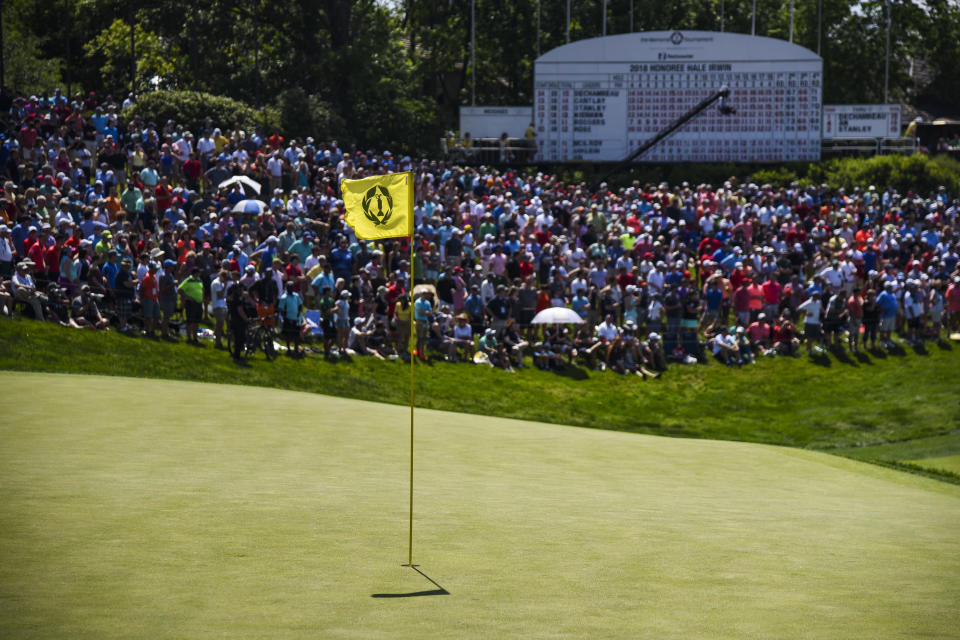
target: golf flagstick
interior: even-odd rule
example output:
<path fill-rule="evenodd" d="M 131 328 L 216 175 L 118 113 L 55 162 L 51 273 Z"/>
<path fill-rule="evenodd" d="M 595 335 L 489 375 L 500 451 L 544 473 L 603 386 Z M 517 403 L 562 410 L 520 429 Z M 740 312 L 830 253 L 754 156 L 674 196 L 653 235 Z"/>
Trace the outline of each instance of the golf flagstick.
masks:
<path fill-rule="evenodd" d="M 401 566 L 417 567 L 412 562 L 413 522 L 413 502 L 414 452 L 414 360 L 416 355 L 414 298 L 413 294 L 414 286 L 414 263 L 415 253 L 413 236 L 409 236 L 410 246 L 409 284 L 410 288 L 409 294 L 410 298 L 410 334 L 408 342 L 408 351 L 410 358 L 410 474 L 409 497 L 409 528 L 408 551 L 408 563 Z"/>

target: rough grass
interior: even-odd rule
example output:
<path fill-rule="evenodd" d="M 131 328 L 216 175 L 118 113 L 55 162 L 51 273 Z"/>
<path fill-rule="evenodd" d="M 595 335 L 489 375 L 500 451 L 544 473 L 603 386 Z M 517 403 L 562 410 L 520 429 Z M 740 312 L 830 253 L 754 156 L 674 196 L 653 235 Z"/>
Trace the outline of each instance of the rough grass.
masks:
<path fill-rule="evenodd" d="M 399 564 L 407 561 L 407 408 L 269 389 L 123 378 L 6 372 L 0 378 L 8 402 L 0 420 L 0 637 L 7 638 L 391 638 L 779 638 L 954 638 L 960 625 L 960 488 L 818 452 L 742 443 L 654 437 L 418 409 L 414 560 L 436 585 Z M 316 372 L 339 367 L 303 362 L 286 364 Z M 139 348 L 181 355 L 188 352 L 131 341 Z"/>
<path fill-rule="evenodd" d="M 434 363 L 416 366 L 416 402 L 419 407 L 650 434 L 745 441 L 857 452 L 855 448 L 947 434 L 960 428 L 960 394 L 956 390 L 956 373 L 960 368 L 960 346 L 949 344 L 918 353 L 911 349 L 865 355 L 858 359 L 848 356 L 765 360 L 738 370 L 713 363 L 703 366 L 674 366 L 658 381 L 646 381 L 572 366 L 560 375 L 529 368 L 513 374 L 469 364 Z M 260 357 L 241 369 L 209 343 L 201 347 L 153 342 L 138 338 L 65 329 L 28 320 L 1 319 L 0 324 L 0 369 L 116 375 L 232 383 L 304 391 L 397 404 L 409 402 L 409 368 L 400 362 L 383 362 L 370 358 L 353 358 L 349 361 L 326 361 L 316 355 L 300 361 L 283 357 L 270 364 Z"/>

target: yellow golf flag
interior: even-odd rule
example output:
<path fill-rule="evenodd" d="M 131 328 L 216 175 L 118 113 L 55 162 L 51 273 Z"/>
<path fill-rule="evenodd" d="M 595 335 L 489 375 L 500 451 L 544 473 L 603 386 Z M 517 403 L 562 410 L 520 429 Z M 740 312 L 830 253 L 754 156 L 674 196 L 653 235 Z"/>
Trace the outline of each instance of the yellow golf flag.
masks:
<path fill-rule="evenodd" d="M 403 172 L 370 177 L 357 180 L 344 179 L 341 184 L 341 189 L 346 211 L 345 221 L 354 231 L 359 238 L 367 240 L 398 237 L 409 237 L 413 235 L 413 223 L 414 189 L 412 172 Z"/>

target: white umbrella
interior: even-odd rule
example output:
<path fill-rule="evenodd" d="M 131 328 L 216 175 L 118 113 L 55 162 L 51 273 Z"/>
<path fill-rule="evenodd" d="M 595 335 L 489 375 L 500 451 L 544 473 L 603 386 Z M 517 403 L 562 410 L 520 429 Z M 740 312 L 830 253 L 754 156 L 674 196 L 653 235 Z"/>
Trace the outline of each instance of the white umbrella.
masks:
<path fill-rule="evenodd" d="M 531 322 L 534 324 L 570 324 L 568 323 L 579 324 L 585 322 L 577 312 L 569 308 L 563 307 L 552 307 L 543 310 L 536 314 Z"/>
<path fill-rule="evenodd" d="M 243 175 L 236 175 L 222 182 L 218 185 L 218 189 L 223 189 L 228 188 L 235 184 L 239 184 L 244 187 L 247 187 L 259 195 L 261 191 L 261 184 L 248 177 Z"/>
<path fill-rule="evenodd" d="M 247 199 L 239 201 L 233 208 L 232 211 L 235 212 L 256 215 L 263 213 L 268 208 L 266 204 L 259 200 Z"/>

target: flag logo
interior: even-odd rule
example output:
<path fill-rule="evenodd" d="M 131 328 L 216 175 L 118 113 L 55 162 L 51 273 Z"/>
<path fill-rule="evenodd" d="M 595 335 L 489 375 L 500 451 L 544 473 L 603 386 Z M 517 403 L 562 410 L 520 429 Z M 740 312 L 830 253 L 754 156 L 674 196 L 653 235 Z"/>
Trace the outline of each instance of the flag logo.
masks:
<path fill-rule="evenodd" d="M 388 188 L 382 185 L 375 185 L 366 192 L 361 203 L 365 217 L 377 226 L 384 225 L 388 222 L 393 212 L 393 199 Z"/>
<path fill-rule="evenodd" d="M 345 208 L 344 222 L 352 228 L 359 239 L 372 240 L 386 238 L 409 237 L 413 235 L 414 218 L 413 214 L 414 198 L 413 174 L 409 172 L 376 175 L 354 180 L 344 179 L 340 185 Z"/>

